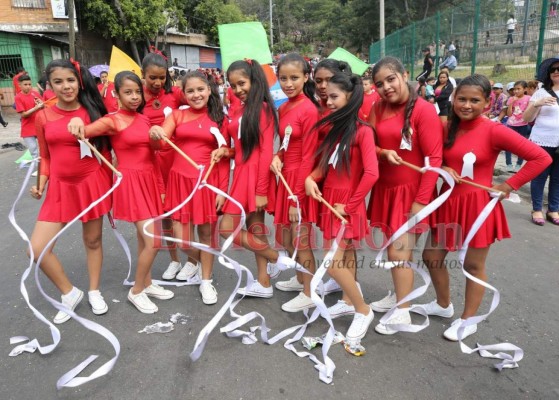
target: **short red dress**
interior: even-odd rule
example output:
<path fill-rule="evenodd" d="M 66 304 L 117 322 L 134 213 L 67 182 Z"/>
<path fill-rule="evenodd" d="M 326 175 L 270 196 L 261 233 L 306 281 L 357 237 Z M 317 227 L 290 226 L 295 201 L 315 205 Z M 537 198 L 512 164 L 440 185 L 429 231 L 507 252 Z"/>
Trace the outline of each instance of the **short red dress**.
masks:
<path fill-rule="evenodd" d="M 345 239 L 361 240 L 369 233 L 366 210 L 365 199 L 379 177 L 374 137 L 371 127 L 360 124 L 350 151 L 350 173 L 341 168 L 341 159 L 337 163 L 337 170 L 329 164 L 322 190 L 323 198 L 332 206 L 337 203 L 345 205 L 345 212 L 349 215 L 345 217 L 348 221 L 344 235 Z M 335 238 L 341 226 L 341 222 L 324 204 L 320 204 L 319 222 L 318 224 L 323 233 L 323 237 L 328 240 Z M 322 179 L 318 169 L 314 169 L 312 176 L 318 183 Z"/>
<path fill-rule="evenodd" d="M 207 188 L 197 190 L 196 185 L 200 172 L 181 156 L 177 154 L 169 173 L 166 192 L 165 210 L 170 211 L 183 202 L 196 189 L 195 195 L 184 207 L 172 214 L 171 218 L 184 224 L 189 223 L 196 225 L 217 222 L 218 216 L 216 209 L 216 193 Z M 207 108 L 199 110 L 191 108 L 184 110 L 175 110 L 166 120 L 163 125 L 166 132 L 175 132 L 171 140 L 197 164 L 205 166 L 204 177 L 211 162 L 211 152 L 220 147 L 217 136 L 212 131 L 218 130 L 225 143 L 230 143 L 226 128 L 227 124 L 225 118 L 220 129 L 217 123 L 210 119 Z M 208 177 L 207 183 L 227 193 L 229 179 L 229 160 L 224 158 L 214 168 Z"/>
<path fill-rule="evenodd" d="M 130 111 L 120 109 L 116 113 L 110 114 L 86 126 L 86 137 L 93 137 L 103 135 L 109 135 L 111 144 L 118 160 L 117 169 L 122 173 L 123 177 L 120 184 L 113 193 L 113 215 L 115 219 L 131 222 L 143 221 L 163 214 L 162 202 L 160 193 L 164 192 L 162 177 L 155 165 L 155 153 L 149 135 L 150 124 L 146 116 Z"/>
<path fill-rule="evenodd" d="M 368 214 L 371 226 L 379 229 L 389 238 L 408 220 L 413 201 L 425 205 L 435 197 L 438 174 L 431 172 L 422 174 L 405 166 L 392 165 L 385 161 L 380 160 L 379 165 L 380 177 L 372 192 L 368 208 Z M 374 113 L 377 145 L 381 149 L 395 150 L 403 160 L 421 167 L 425 164 L 425 156 L 429 156 L 430 166 L 440 167 L 442 163 L 443 129 L 433 105 L 420 98 L 416 102 L 410 121 L 413 132 L 411 139 L 411 150 L 400 149 L 404 119 L 405 105 L 398 109 L 394 115 L 385 117 L 387 104 L 383 99 L 375 102 L 372 109 Z M 421 233 L 429 230 L 429 226 L 434 223 L 433 216 L 419 223 L 409 231 L 413 233 Z"/>
<path fill-rule="evenodd" d="M 102 167 L 96 157 L 81 157 L 79 142 L 68 132 L 68 124 L 73 117 L 80 117 L 86 124 L 90 120 L 87 111 L 83 107 L 70 111 L 62 110 L 56 105 L 39 112 L 35 120 L 41 160 L 40 167 L 40 175 L 49 176 L 47 193 L 38 215 L 38 221 L 57 222 L 69 222 L 93 202 L 104 195 L 111 187 L 110 177 Z M 109 196 L 83 216 L 80 220 L 85 222 L 99 218 L 108 212 L 111 207 L 111 197 Z"/>
<path fill-rule="evenodd" d="M 511 134 L 512 130 L 499 123 L 493 122 L 483 116 L 471 121 L 461 122 L 455 142 L 452 147 L 444 149 L 443 158 L 444 165 L 449 167 L 461 174 L 465 154 L 472 152 L 476 157 L 473 166 L 474 182 L 491 188 L 495 163 L 500 152 L 505 150 L 517 155 L 528 162 L 520 170 L 505 182 L 516 190 L 539 175 L 552 161 L 542 148 L 519 135 Z M 447 201 L 436 211 L 437 226 L 432 232 L 437 243 L 441 243 L 449 251 L 459 250 L 462 245 L 476 218 L 491 199 L 487 191 L 465 184 L 457 184 Z M 499 240 L 511 237 L 503 207 L 499 202 L 471 241 L 469 247 L 484 248 Z M 446 183 L 440 190 L 447 190 Z"/>
<path fill-rule="evenodd" d="M 311 222 L 316 223 L 318 211 L 317 201 L 305 194 L 305 180 L 312 171 L 318 143 L 318 132 L 314 127 L 318 119 L 318 109 L 307 96 L 302 93 L 298 96 L 290 99 L 279 107 L 279 134 L 281 147 L 278 153 L 283 162 L 282 174 L 294 194 L 299 200 L 302 218 L 302 222 Z M 275 206 L 274 223 L 282 225 L 291 225 L 289 218 L 289 208 L 296 205 L 295 201 L 288 199 L 289 194 L 282 182 L 278 182 L 278 187 Z M 287 149 L 283 148 L 286 141 Z M 285 139 L 287 134 L 289 138 Z"/>
<path fill-rule="evenodd" d="M 186 100 L 180 88 L 173 86 L 168 94 L 162 88 L 157 95 L 153 95 L 147 88 L 144 88 L 144 95 L 146 102 L 142 113 L 149 118 L 151 126 L 157 125 L 162 126 L 165 119 L 165 109 L 168 108 L 172 110 L 178 109 L 181 104 L 186 104 Z M 168 175 L 174 160 L 175 152 L 170 146 L 167 146 L 156 152 L 157 161 L 166 187 Z"/>
<path fill-rule="evenodd" d="M 274 126 L 273 119 L 266 113 L 267 105 L 263 105 L 260 117 L 260 145 L 254 148 L 248 160 L 244 161 L 240 137 L 241 133 L 239 127 L 244 110 L 244 103 L 232 118 L 227 129 L 228 135 L 234 140 L 235 154 L 234 158 L 235 166 L 232 183 L 229 192 L 230 196 L 240 203 L 247 214 L 256 211 L 256 196 L 267 196 L 268 204 L 266 208 L 267 213 L 273 214 L 274 210 L 277 184 L 270 169 L 273 154 Z M 223 208 L 223 213 L 235 215 L 242 214 L 237 205 L 230 201 L 226 201 Z"/>

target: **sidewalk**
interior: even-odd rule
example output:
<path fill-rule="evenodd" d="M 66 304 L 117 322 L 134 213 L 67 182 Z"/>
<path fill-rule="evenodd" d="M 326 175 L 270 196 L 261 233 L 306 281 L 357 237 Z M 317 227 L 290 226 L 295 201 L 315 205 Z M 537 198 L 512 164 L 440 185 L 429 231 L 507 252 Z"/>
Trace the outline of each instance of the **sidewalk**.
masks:
<path fill-rule="evenodd" d="M 18 142 L 23 143 L 23 141 L 20 136 L 20 129 L 21 123 L 19 114 L 11 107 L 2 107 L 2 114 L 5 121 L 8 122 L 8 126 L 5 128 L 0 125 L 0 154 L 9 151 L 14 150 L 13 146 L 2 150 L 1 146 L 6 143 L 14 143 Z"/>

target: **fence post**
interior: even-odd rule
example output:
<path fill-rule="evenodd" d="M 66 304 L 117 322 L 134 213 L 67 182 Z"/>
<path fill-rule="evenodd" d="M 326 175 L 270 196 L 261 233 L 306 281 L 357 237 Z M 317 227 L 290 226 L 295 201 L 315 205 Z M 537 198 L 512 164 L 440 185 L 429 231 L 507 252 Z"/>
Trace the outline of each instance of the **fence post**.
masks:
<path fill-rule="evenodd" d="M 538 48 L 536 66 L 536 74 L 539 67 L 542 61 L 543 52 L 545 40 L 545 31 L 547 20 L 548 0 L 542 0 L 542 5 L 540 23 L 539 37 L 538 44 Z"/>
<path fill-rule="evenodd" d="M 435 75 L 439 74 L 438 73 L 439 63 L 439 51 L 440 31 L 440 21 L 441 15 L 440 17 L 440 12 L 439 10 L 436 14 L 436 27 L 435 48 Z"/>
<path fill-rule="evenodd" d="M 416 23 L 415 20 L 412 24 L 412 44 L 411 65 L 411 69 L 410 74 L 411 72 L 411 77 L 410 77 L 412 80 L 415 75 L 414 74 L 415 61 L 416 51 Z"/>
<path fill-rule="evenodd" d="M 521 56 L 525 56 L 526 46 L 526 41 L 527 27 L 529 19 L 529 12 L 530 0 L 525 0 L 524 3 L 524 19 L 523 30 L 522 41 Z"/>
<path fill-rule="evenodd" d="M 476 0 L 475 5 L 474 25 L 473 40 L 473 44 L 471 56 L 471 74 L 474 75 L 476 68 L 476 64 L 478 44 L 478 32 L 479 26 L 480 10 L 480 6 L 481 0 Z"/>

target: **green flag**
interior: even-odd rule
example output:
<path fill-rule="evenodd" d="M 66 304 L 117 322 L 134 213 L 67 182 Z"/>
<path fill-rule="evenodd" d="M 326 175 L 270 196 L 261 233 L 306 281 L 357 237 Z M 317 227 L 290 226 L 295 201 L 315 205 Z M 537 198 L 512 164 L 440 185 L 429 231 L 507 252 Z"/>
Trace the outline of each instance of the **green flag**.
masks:
<path fill-rule="evenodd" d="M 361 75 L 368 69 L 369 65 L 352 54 L 346 50 L 340 47 L 339 47 L 327 57 L 330 59 L 333 59 L 346 62 L 351 66 L 352 72 Z"/>
<path fill-rule="evenodd" d="M 246 22 L 230 24 L 218 25 L 218 29 L 223 70 L 227 70 L 232 62 L 246 58 L 257 60 L 261 64 L 267 64 L 272 63 L 272 58 L 268 43 L 267 36 L 263 26 L 260 22 Z"/>
<path fill-rule="evenodd" d="M 14 162 L 18 164 L 19 164 L 26 161 L 30 161 L 34 159 L 29 151 L 30 150 L 26 150 L 26 152 L 19 158 Z"/>

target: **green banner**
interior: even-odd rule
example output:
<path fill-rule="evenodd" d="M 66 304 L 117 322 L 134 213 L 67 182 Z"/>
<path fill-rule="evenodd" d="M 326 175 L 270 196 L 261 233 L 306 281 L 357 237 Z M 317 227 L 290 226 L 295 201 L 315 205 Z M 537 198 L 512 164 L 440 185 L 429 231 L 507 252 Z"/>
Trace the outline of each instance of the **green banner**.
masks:
<path fill-rule="evenodd" d="M 235 61 L 247 58 L 256 60 L 261 64 L 267 64 L 272 63 L 272 58 L 268 43 L 267 36 L 263 26 L 260 22 L 245 22 L 230 24 L 218 25 L 218 29 L 223 70 L 227 70 L 230 65 Z"/>
<path fill-rule="evenodd" d="M 368 69 L 369 65 L 365 62 L 361 60 L 346 50 L 340 47 L 339 47 L 327 57 L 328 58 L 346 62 L 351 66 L 352 72 L 356 74 L 361 75 Z"/>

